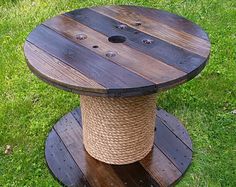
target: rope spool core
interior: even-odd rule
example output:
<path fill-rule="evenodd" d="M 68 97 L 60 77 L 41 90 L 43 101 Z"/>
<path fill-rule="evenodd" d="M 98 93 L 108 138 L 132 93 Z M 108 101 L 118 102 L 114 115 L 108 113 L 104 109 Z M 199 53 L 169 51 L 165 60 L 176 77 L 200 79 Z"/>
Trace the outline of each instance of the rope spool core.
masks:
<path fill-rule="evenodd" d="M 81 104 L 83 131 L 83 141 L 85 149 L 91 156 L 100 161 L 110 164 L 117 164 L 119 165 L 132 163 L 142 159 L 151 151 L 154 140 L 154 132 L 156 116 L 156 94 L 136 97 L 117 97 L 119 98 L 111 97 L 103 97 L 87 96 L 81 95 L 80 100 Z"/>

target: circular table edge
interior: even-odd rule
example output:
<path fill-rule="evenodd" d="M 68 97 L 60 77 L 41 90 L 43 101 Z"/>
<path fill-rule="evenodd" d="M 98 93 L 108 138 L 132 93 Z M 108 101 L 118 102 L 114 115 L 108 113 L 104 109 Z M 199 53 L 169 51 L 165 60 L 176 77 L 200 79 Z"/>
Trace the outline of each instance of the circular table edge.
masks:
<path fill-rule="evenodd" d="M 87 88 L 75 85 L 68 84 L 52 79 L 46 75 L 35 69 L 28 59 L 25 50 L 24 51 L 25 58 L 27 62 L 27 64 L 30 70 L 38 77 L 45 82 L 49 83 L 49 84 L 61 89 L 75 93 L 79 94 L 95 96 L 121 97 L 138 96 L 150 94 L 169 89 L 176 86 L 184 83 L 192 79 L 196 76 L 203 70 L 209 59 L 210 55 L 210 51 L 211 46 L 210 46 L 208 55 L 202 63 L 196 68 L 183 76 L 171 80 L 166 82 L 157 84 L 156 83 L 152 83 L 154 84 L 143 87 L 126 88 L 118 89 L 120 88 L 109 89 L 105 89 L 107 88 L 101 89 Z M 197 24 L 186 18 L 182 16 L 168 12 L 168 11 L 157 9 L 150 7 L 133 6 L 136 7 L 148 9 L 162 11 L 172 15 L 174 15 L 184 19 L 188 21 L 192 24 L 196 26 L 200 29 L 207 35 L 207 40 L 210 44 L 210 41 L 207 32 Z M 120 5 L 123 6 L 130 6 L 128 5 Z M 95 7 L 90 7 L 93 8 L 97 8 Z M 31 34 L 30 32 L 28 36 Z"/>
<path fill-rule="evenodd" d="M 50 78 L 34 68 L 30 63 L 25 54 L 25 57 L 27 64 L 32 73 L 38 77 L 40 79 L 46 83 L 50 84 L 50 85 L 60 89 L 82 95 L 92 96 L 111 97 L 126 97 L 139 96 L 151 94 L 167 90 L 175 87 L 191 80 L 199 74 L 204 68 L 209 60 L 210 55 L 210 53 L 204 63 L 190 73 L 185 75 L 185 76 L 175 79 L 172 80 L 163 84 L 155 85 L 154 87 L 153 85 L 144 87 L 139 87 L 131 89 L 111 89 L 108 90 L 104 89 L 96 89 L 96 91 L 92 88 L 87 88 L 79 86 L 75 86 L 70 84 L 66 84 L 62 82 L 60 82 Z M 175 82 L 178 81 L 177 83 Z M 170 85 L 165 85 L 168 84 Z"/>

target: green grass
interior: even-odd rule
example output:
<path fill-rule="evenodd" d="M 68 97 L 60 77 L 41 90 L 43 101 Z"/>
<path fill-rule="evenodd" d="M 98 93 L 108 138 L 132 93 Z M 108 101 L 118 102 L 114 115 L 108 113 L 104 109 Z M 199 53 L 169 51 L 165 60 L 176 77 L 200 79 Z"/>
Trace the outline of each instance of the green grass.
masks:
<path fill-rule="evenodd" d="M 98 5 L 115 4 L 128 4 L 149 6 L 166 10 L 186 17 L 200 25 L 208 32 L 212 45 L 211 55 L 209 63 L 204 70 L 198 77 L 187 83 L 163 93 L 159 94 L 157 103 L 168 111 L 176 115 L 186 126 L 193 142 L 194 152 L 192 165 L 177 186 L 236 186 L 236 115 L 231 113 L 236 107 L 236 7 L 236 0 L 230 0 L 132 0 L 108 1 L 96 0 L 52 0 L 48 1 L 40 0 L 0 0 L 0 7 L 0 186 L 18 187 L 25 186 L 39 187 L 52 186 L 60 186 L 50 174 L 46 166 L 44 158 L 44 141 L 53 124 L 63 115 L 79 104 L 79 96 L 71 93 L 65 92 L 50 86 L 37 79 L 28 69 L 24 58 L 22 46 L 27 35 L 35 26 L 48 18 L 63 12 L 78 8 Z M 4 156 L 4 150 L 7 143 L 13 147 L 13 154 Z"/>

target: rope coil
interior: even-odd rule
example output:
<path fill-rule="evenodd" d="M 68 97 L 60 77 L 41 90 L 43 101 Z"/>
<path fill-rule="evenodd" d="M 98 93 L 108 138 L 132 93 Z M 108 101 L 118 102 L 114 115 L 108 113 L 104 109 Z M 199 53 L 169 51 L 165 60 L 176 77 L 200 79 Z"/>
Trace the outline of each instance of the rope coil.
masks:
<path fill-rule="evenodd" d="M 83 131 L 83 142 L 86 150 L 90 155 L 96 159 L 109 164 L 117 164 L 119 165 L 132 163 L 142 159 L 151 151 L 154 140 L 154 132 L 156 116 L 156 94 L 151 95 L 135 97 L 116 98 L 88 96 L 81 95 L 80 100 L 81 104 Z"/>

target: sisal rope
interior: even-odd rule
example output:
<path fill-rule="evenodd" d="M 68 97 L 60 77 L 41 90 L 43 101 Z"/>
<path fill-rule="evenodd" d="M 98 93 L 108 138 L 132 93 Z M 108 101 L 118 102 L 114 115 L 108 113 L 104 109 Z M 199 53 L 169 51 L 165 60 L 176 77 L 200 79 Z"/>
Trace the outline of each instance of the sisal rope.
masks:
<path fill-rule="evenodd" d="M 156 94 L 137 97 L 115 98 L 105 97 L 83 96 L 82 94 L 80 98 L 81 102 L 83 132 L 83 141 L 86 151 L 93 157 L 98 160 L 111 164 L 128 164 L 142 159 L 151 151 L 154 140 L 154 131 L 156 116 Z"/>

